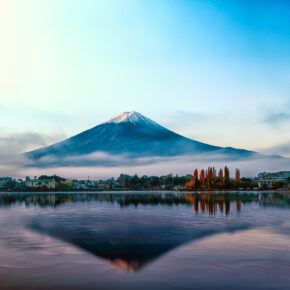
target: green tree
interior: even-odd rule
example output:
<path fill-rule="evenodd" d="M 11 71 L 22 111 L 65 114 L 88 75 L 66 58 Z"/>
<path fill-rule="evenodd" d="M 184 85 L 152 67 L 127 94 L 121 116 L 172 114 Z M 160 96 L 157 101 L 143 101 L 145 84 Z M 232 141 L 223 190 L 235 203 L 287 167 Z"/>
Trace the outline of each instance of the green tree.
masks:
<path fill-rule="evenodd" d="M 275 181 L 272 182 L 273 189 L 277 189 L 281 188 L 286 185 L 283 181 L 279 180 Z"/>

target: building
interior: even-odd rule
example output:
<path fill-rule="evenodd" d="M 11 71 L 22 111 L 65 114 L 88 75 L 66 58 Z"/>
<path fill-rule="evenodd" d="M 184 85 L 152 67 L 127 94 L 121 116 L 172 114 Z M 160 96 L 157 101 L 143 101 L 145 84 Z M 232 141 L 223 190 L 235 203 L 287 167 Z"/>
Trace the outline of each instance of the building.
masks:
<path fill-rule="evenodd" d="M 104 183 L 99 183 L 98 186 L 99 189 L 104 190 L 105 190 L 106 186 L 106 184 Z"/>
<path fill-rule="evenodd" d="M 83 183 L 85 182 L 75 180 L 74 182 L 73 180 L 73 184 L 72 188 L 76 190 L 88 190 L 88 188 L 87 184 Z"/>
<path fill-rule="evenodd" d="M 52 179 L 34 179 L 26 178 L 25 185 L 28 188 L 36 188 L 51 189 L 55 189 L 56 187 L 56 181 Z"/>
<path fill-rule="evenodd" d="M 287 180 L 287 178 L 283 177 L 262 177 L 264 178 L 260 178 L 258 181 L 259 188 L 261 188 L 265 186 L 269 188 L 272 188 L 273 186 L 273 182 L 277 181 L 281 181 L 286 182 Z"/>
<path fill-rule="evenodd" d="M 184 187 L 180 185 L 175 185 L 174 187 L 173 185 L 173 190 L 176 191 L 180 191 L 184 190 Z"/>
<path fill-rule="evenodd" d="M 4 188 L 6 184 L 12 180 L 12 178 L 10 177 L 0 177 L 0 188 Z"/>

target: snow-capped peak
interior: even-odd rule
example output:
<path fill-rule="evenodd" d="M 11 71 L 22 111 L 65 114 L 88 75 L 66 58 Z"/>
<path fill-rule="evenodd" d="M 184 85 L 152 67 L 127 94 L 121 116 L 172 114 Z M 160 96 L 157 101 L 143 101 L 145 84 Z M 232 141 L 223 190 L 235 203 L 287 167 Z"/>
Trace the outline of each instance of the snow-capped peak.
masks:
<path fill-rule="evenodd" d="M 113 123 L 131 123 L 137 125 L 144 125 L 154 127 L 156 127 L 163 128 L 155 122 L 141 114 L 135 111 L 130 111 L 132 112 L 123 112 L 113 117 L 107 121 L 102 124 Z"/>

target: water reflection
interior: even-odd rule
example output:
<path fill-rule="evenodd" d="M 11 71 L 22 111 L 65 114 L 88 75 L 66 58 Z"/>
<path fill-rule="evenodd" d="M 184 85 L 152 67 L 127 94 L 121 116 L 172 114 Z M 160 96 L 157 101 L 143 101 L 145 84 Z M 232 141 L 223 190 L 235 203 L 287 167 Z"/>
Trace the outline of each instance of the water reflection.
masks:
<path fill-rule="evenodd" d="M 0 193 L 0 253 L 1 257 L 0 270 L 0 289 L 141 289 L 245 289 L 289 289 L 289 244 L 290 228 L 289 193 L 235 192 L 222 193 L 218 192 L 184 193 L 131 193 L 91 193 L 46 193 Z"/>
<path fill-rule="evenodd" d="M 49 209 L 53 211 L 39 212 L 26 220 L 26 228 L 47 235 L 78 247 L 108 262 L 118 269 L 133 272 L 139 270 L 152 261 L 174 249 L 186 243 L 208 237 L 218 233 L 229 233 L 252 228 L 258 225 L 253 221 L 246 219 L 237 221 L 239 215 L 247 204 L 257 204 L 261 206 L 282 207 L 289 207 L 289 195 L 285 193 L 260 193 L 256 192 L 242 193 L 234 192 L 230 193 L 208 192 L 190 194 L 172 193 L 171 194 L 151 193 L 118 194 L 114 193 L 100 194 L 91 193 L 69 194 L 6 193 L 0 195 L 0 207 L 22 206 Z M 203 217 L 213 217 L 217 214 L 227 219 L 217 219 L 211 220 Z"/>
<path fill-rule="evenodd" d="M 116 203 L 121 207 L 145 205 L 156 206 L 161 205 L 174 206 L 183 205 L 192 206 L 196 213 L 207 213 L 210 215 L 214 215 L 219 212 L 228 215 L 231 210 L 231 206 L 235 205 L 235 211 L 240 212 L 243 204 L 255 202 L 265 206 L 273 206 L 288 207 L 290 204 L 290 192 L 273 192 L 269 193 L 247 192 L 229 192 L 225 193 L 211 192 L 204 192 L 191 194 L 173 193 L 167 194 L 161 193 L 143 194 L 139 193 L 131 194 L 130 193 L 124 194 L 108 193 L 104 194 L 88 193 L 82 193 L 78 194 L 74 193 L 46 193 L 0 193 L 0 207 L 24 204 L 27 206 L 54 207 L 70 202 L 74 203 L 83 202 L 99 202 Z"/>
<path fill-rule="evenodd" d="M 232 223 L 226 224 L 218 224 L 206 225 L 205 221 L 199 224 L 195 224 L 193 220 L 174 220 L 174 217 L 160 217 L 155 215 L 151 216 L 146 215 L 136 216 L 130 214 L 122 215 L 110 215 L 102 213 L 101 215 L 86 214 L 85 216 L 73 216 L 67 217 L 59 216 L 55 217 L 39 216 L 30 220 L 28 227 L 33 230 L 50 236 L 72 244 L 109 262 L 119 269 L 133 272 L 139 270 L 145 265 L 168 252 L 186 243 L 204 238 L 222 232 L 232 233 L 238 231 L 248 229 L 253 226 L 249 223 L 243 223 L 236 225 Z"/>

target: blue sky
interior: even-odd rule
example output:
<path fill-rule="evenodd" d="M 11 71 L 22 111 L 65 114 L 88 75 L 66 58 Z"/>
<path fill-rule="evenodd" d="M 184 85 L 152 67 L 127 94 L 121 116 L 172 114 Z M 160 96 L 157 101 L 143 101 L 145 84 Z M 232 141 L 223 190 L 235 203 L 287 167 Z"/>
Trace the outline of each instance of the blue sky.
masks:
<path fill-rule="evenodd" d="M 290 1 L 242 1 L 128 0 L 111 1 L 35 0 L 2 0 L 0 4 L 0 34 L 1 44 L 0 67 L 0 137 L 23 132 L 35 132 L 49 137 L 48 142 L 56 141 L 94 126 L 120 112 L 134 110 L 183 135 L 215 145 L 230 146 L 282 154 L 290 157 Z"/>

